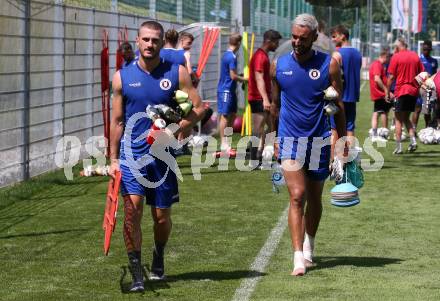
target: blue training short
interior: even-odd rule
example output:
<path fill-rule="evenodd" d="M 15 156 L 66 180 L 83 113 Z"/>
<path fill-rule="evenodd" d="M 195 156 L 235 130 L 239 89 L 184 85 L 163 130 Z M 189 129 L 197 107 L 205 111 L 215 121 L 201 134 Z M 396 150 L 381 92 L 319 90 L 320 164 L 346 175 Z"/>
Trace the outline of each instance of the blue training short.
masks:
<path fill-rule="evenodd" d="M 229 91 L 225 91 L 221 92 L 217 92 L 217 95 L 218 113 L 222 115 L 226 115 L 237 112 L 237 99 L 236 94 Z"/>
<path fill-rule="evenodd" d="M 354 131 L 355 127 L 356 113 L 356 102 L 344 102 L 344 106 L 346 122 L 346 130 L 349 131 Z M 332 129 L 336 129 L 336 124 L 334 118 L 334 116 L 330 116 L 330 120 L 331 126 Z"/>
<path fill-rule="evenodd" d="M 324 181 L 329 175 L 329 167 L 331 152 L 330 141 L 330 137 L 322 138 L 325 143 L 324 145 L 314 144 L 312 139 L 304 140 L 298 140 L 298 138 L 285 137 L 279 139 L 279 161 L 286 159 L 291 159 L 300 162 L 304 162 L 303 168 L 306 172 L 307 177 L 314 181 Z"/>
<path fill-rule="evenodd" d="M 416 107 L 422 107 L 423 103 L 423 99 L 420 97 L 418 97 L 416 103 Z"/>
<path fill-rule="evenodd" d="M 138 169 L 134 168 L 130 169 L 127 162 L 126 163 L 122 158 L 120 168 L 122 173 L 121 188 L 121 192 L 122 196 L 130 194 L 145 196 L 146 198 L 146 204 L 156 208 L 166 209 L 171 207 L 174 202 L 179 202 L 179 198 L 177 178 L 174 172 L 162 161 L 158 159 L 153 160 L 144 166 Z"/>

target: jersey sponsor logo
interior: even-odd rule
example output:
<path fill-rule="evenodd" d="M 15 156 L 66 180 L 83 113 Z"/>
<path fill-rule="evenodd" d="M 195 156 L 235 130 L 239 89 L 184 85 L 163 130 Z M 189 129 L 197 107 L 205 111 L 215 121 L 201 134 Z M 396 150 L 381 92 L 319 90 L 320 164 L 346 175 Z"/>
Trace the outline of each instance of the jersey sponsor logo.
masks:
<path fill-rule="evenodd" d="M 141 82 L 138 82 L 134 83 L 129 83 L 129 86 L 131 87 L 138 88 L 136 87 L 141 87 Z"/>
<path fill-rule="evenodd" d="M 320 78 L 320 71 L 316 69 L 311 69 L 309 72 L 309 77 L 314 80 L 316 80 Z"/>
<path fill-rule="evenodd" d="M 168 79 L 162 79 L 160 82 L 160 88 L 165 91 L 170 89 L 172 85 L 171 86 L 171 81 Z"/>
<path fill-rule="evenodd" d="M 288 75 L 289 76 L 293 75 L 293 71 L 291 70 L 289 71 L 283 71 L 282 74 L 284 75 Z"/>

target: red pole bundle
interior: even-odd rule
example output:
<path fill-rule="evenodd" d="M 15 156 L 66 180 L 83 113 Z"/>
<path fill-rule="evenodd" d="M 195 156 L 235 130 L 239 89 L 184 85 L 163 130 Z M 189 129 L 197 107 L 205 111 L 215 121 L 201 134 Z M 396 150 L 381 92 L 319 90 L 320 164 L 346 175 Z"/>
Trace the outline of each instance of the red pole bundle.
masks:
<path fill-rule="evenodd" d="M 201 53 L 199 58 L 199 62 L 196 74 L 199 79 L 206 65 L 213 48 L 220 32 L 220 28 L 207 28 L 205 30 Z"/>
<path fill-rule="evenodd" d="M 102 44 L 103 48 L 101 52 L 101 81 L 102 103 L 103 122 L 104 130 L 104 136 L 106 140 L 107 145 L 107 149 L 106 156 L 109 157 L 110 147 L 109 137 L 110 133 L 110 93 L 109 70 L 109 58 L 108 37 L 108 33 L 104 28 L 103 33 L 103 39 Z"/>

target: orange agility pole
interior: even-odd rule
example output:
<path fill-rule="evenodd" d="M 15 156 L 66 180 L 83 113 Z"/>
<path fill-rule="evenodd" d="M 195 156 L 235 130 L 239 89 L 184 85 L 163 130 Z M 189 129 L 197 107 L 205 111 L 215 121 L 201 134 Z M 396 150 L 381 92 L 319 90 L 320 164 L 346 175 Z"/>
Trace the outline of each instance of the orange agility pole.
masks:
<path fill-rule="evenodd" d="M 218 28 L 214 28 L 216 29 L 213 29 L 206 49 L 206 53 L 203 59 L 203 63 L 201 67 L 200 76 L 203 71 L 206 65 L 210 55 L 214 47 L 220 32 L 220 29 Z"/>
<path fill-rule="evenodd" d="M 118 47 L 116 53 L 116 71 L 117 71 L 121 69 L 124 63 L 124 59 L 122 51 L 120 48 L 122 43 L 124 42 L 128 42 L 128 30 L 126 25 L 125 24 L 124 31 L 120 30 L 118 32 Z"/>
<path fill-rule="evenodd" d="M 202 50 L 200 54 L 198 67 L 197 68 L 196 75 L 199 79 L 207 63 L 209 57 L 215 44 L 220 32 L 220 28 L 208 28 L 206 29 L 205 30 L 204 37 L 202 45 Z"/>
<path fill-rule="evenodd" d="M 106 200 L 106 204 L 103 223 L 103 230 L 105 231 L 104 240 L 104 254 L 107 256 L 110 248 L 111 238 L 114 231 L 116 225 L 116 221 L 118 206 L 118 200 L 119 190 L 121 179 L 121 171 L 116 171 L 115 178 L 110 180 L 108 186 L 108 190 Z"/>
<path fill-rule="evenodd" d="M 102 106 L 103 122 L 104 132 L 104 136 L 106 140 L 107 145 L 106 150 L 106 157 L 109 157 L 109 148 L 110 144 L 109 140 L 110 132 L 110 93 L 109 70 L 109 58 L 108 37 L 108 33 L 104 28 L 103 33 L 102 47 L 103 47 L 100 55 L 101 57 L 101 86 Z"/>

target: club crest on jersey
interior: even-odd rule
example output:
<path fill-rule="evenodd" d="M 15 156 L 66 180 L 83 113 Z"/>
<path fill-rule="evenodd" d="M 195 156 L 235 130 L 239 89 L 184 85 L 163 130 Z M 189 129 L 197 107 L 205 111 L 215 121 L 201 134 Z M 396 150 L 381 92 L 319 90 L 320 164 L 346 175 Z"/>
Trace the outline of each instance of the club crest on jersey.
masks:
<path fill-rule="evenodd" d="M 172 85 L 170 80 L 168 79 L 162 79 L 160 82 L 160 88 L 165 91 L 170 89 Z"/>
<path fill-rule="evenodd" d="M 309 72 L 309 77 L 314 80 L 316 80 L 320 78 L 320 71 L 316 69 L 311 69 Z"/>

